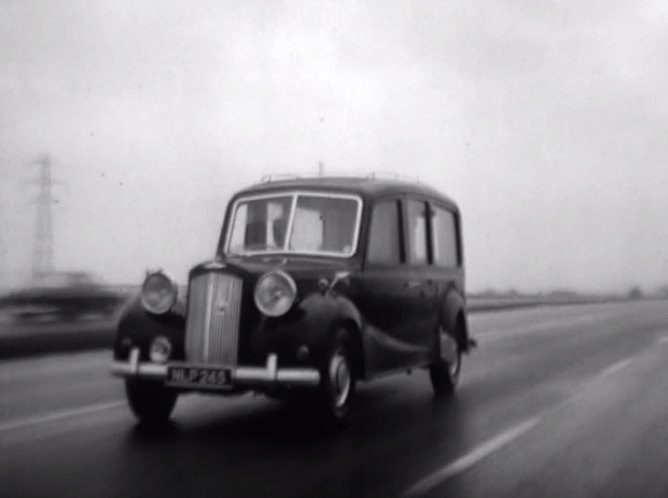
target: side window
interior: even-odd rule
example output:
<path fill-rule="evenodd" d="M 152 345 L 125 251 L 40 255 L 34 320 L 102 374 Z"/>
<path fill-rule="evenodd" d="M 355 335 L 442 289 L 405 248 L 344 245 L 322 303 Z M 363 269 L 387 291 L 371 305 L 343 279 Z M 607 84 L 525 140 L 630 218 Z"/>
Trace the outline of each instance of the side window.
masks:
<path fill-rule="evenodd" d="M 427 207 L 425 202 L 408 200 L 408 237 L 409 241 L 408 248 L 409 262 L 413 264 L 427 264 Z"/>
<path fill-rule="evenodd" d="M 458 266 L 458 251 L 456 222 L 454 213 L 439 207 L 434 207 L 432 222 L 433 244 L 433 258 L 434 264 L 438 266 L 453 267 Z"/>
<path fill-rule="evenodd" d="M 382 201 L 374 206 L 372 214 L 368 248 L 367 249 L 367 261 L 370 263 L 383 264 L 399 264 L 401 259 L 400 254 L 399 219 L 399 204 L 397 200 L 390 201 Z"/>

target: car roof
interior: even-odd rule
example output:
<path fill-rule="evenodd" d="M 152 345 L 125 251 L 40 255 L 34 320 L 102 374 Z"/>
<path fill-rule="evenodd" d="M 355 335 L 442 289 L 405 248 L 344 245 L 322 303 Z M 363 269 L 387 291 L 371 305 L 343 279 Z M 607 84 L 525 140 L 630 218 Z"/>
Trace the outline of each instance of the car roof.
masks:
<path fill-rule="evenodd" d="M 341 191 L 358 194 L 365 198 L 376 198 L 388 195 L 406 194 L 423 196 L 439 200 L 457 209 L 457 204 L 450 197 L 427 185 L 417 182 L 411 182 L 402 180 L 379 178 L 371 176 L 367 177 L 349 177 L 324 176 L 320 177 L 284 179 L 275 181 L 265 181 L 248 187 L 238 192 L 234 198 L 251 194 L 259 194 L 282 190 L 300 189 L 313 190 Z"/>

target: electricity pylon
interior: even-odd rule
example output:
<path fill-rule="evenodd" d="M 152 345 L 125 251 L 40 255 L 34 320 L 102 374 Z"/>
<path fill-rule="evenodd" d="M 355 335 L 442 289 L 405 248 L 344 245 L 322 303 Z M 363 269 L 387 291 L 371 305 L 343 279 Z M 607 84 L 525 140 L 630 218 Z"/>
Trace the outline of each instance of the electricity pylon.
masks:
<path fill-rule="evenodd" d="M 43 155 L 34 162 L 40 167 L 38 176 L 34 183 L 38 186 L 38 195 L 36 199 L 37 207 L 37 212 L 35 228 L 35 237 L 33 251 L 33 255 L 32 272 L 33 280 L 37 281 L 53 271 L 53 218 L 52 207 L 54 202 L 53 193 L 53 188 L 52 165 L 48 155 Z"/>

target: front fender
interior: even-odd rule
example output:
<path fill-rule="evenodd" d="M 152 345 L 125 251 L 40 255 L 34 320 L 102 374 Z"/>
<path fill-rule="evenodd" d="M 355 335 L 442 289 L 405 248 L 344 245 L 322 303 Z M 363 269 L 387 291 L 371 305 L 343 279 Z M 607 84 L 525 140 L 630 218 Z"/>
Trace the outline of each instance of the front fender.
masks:
<path fill-rule="evenodd" d="M 177 311 L 171 311 L 163 315 L 153 315 L 145 311 L 138 297 L 130 302 L 122 311 L 119 320 L 113 347 L 114 360 L 127 360 L 131 347 L 140 347 L 140 360 L 147 362 L 151 340 L 160 335 L 165 336 L 172 344 L 173 349 L 172 358 L 178 360 L 182 360 L 186 357 L 184 351 L 185 321 L 184 316 Z"/>
<path fill-rule="evenodd" d="M 331 335 L 336 325 L 348 323 L 356 327 L 358 331 L 362 330 L 362 321 L 360 313 L 352 302 L 344 296 L 333 292 L 324 294 L 315 292 L 303 299 L 286 315 L 276 318 L 263 317 L 257 328 L 252 334 L 252 348 L 255 361 L 262 361 L 269 353 L 277 353 L 281 365 L 301 365 L 308 364 L 321 368 L 325 363 Z M 297 352 L 301 346 L 306 346 L 309 351 L 308 359 L 300 358 Z"/>

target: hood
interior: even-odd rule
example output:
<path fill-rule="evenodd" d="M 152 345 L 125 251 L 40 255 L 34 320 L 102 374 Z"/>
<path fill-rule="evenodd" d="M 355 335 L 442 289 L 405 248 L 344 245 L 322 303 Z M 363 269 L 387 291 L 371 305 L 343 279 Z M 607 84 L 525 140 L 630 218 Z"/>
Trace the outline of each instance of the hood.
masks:
<path fill-rule="evenodd" d="M 359 263 L 354 259 L 341 259 L 316 257 L 299 255 L 266 255 L 262 256 L 258 255 L 247 257 L 233 257 L 222 259 L 216 259 L 200 264 L 194 268 L 192 272 L 222 270 L 226 268 L 234 272 L 256 277 L 256 278 L 268 271 L 278 269 L 285 271 L 297 280 L 323 277 L 330 278 L 336 271 L 351 271 L 358 268 Z"/>

